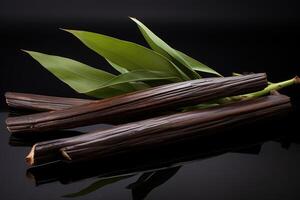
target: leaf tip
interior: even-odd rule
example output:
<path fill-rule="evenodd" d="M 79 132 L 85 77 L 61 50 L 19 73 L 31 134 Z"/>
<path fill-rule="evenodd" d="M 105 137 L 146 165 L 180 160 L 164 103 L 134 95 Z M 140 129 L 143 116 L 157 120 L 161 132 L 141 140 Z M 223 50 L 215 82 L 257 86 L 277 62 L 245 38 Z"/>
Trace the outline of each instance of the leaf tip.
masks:
<path fill-rule="evenodd" d="M 72 32 L 72 30 L 71 29 L 59 28 L 61 30 L 67 32 Z"/>
<path fill-rule="evenodd" d="M 20 51 L 22 51 L 26 53 L 30 52 L 28 51 L 30 50 L 20 49 Z"/>
<path fill-rule="evenodd" d="M 66 31 L 68 31 L 70 29 L 60 28 L 59 29 L 59 30 Z"/>
<path fill-rule="evenodd" d="M 137 18 L 129 16 L 129 18 L 133 21 L 138 24 L 141 23 Z"/>
<path fill-rule="evenodd" d="M 132 20 L 136 20 L 136 18 L 131 16 L 127 16 Z"/>
<path fill-rule="evenodd" d="M 220 77 L 224 77 L 224 76 L 217 72 L 216 71 L 216 75 L 218 75 Z"/>
<path fill-rule="evenodd" d="M 26 53 L 30 55 L 36 52 L 28 50 L 22 49 L 20 49 L 21 51 Z"/>
<path fill-rule="evenodd" d="M 59 28 L 60 30 L 70 33 L 74 35 L 76 35 L 77 31 L 78 32 L 80 31 L 69 29 Z"/>

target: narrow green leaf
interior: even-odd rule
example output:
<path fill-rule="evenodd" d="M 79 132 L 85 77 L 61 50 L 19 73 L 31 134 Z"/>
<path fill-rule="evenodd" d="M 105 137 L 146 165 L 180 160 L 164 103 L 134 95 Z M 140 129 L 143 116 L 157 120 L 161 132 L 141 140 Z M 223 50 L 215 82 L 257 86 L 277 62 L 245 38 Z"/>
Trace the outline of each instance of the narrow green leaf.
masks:
<path fill-rule="evenodd" d="M 106 178 L 99 180 L 93 183 L 87 187 L 83 189 L 78 192 L 73 193 L 62 196 L 64 197 L 72 198 L 77 197 L 84 196 L 93 192 L 107 185 L 109 185 L 122 180 L 134 176 L 132 175 L 122 175 L 124 176 L 119 176 Z"/>
<path fill-rule="evenodd" d="M 157 36 L 148 28 L 142 23 L 136 19 L 135 18 L 131 18 L 138 26 L 140 30 L 150 47 L 155 51 L 163 55 L 168 58 L 176 64 L 178 64 L 173 60 L 175 60 L 183 65 L 180 69 L 185 72 L 185 73 L 190 75 L 191 78 L 199 78 L 199 75 L 195 72 L 192 70 L 214 74 L 220 76 L 221 76 L 219 73 L 205 65 L 194 59 L 181 52 L 176 50 L 171 47 L 165 42 L 160 38 Z M 185 67 L 185 69 L 182 68 Z"/>
<path fill-rule="evenodd" d="M 65 30 L 76 36 L 80 40 L 88 47 L 114 64 L 118 66 L 121 66 L 129 71 L 136 70 L 140 70 L 161 71 L 180 78 L 183 80 L 189 79 L 171 62 L 163 56 L 149 49 L 137 44 L 130 42 L 118 39 L 104 35 L 90 32 L 75 30 Z"/>
<path fill-rule="evenodd" d="M 85 92 L 94 88 L 107 81 L 115 77 L 115 76 L 111 74 L 101 70 L 96 69 L 84 64 L 71 59 L 58 56 L 51 55 L 30 51 L 25 51 L 43 66 L 61 80 L 77 91 L 80 92 Z"/>
<path fill-rule="evenodd" d="M 122 83 L 139 81 L 143 81 L 152 80 L 150 81 L 157 80 L 168 80 L 171 82 L 178 82 L 181 80 L 177 77 L 173 76 L 171 76 L 162 72 L 157 71 L 139 70 L 135 70 L 133 71 L 132 71 L 122 74 L 119 75 L 114 78 L 103 84 L 103 88 L 104 87 L 110 86 Z"/>
<path fill-rule="evenodd" d="M 151 48 L 155 51 L 163 55 L 169 59 L 173 62 L 187 75 L 191 78 L 194 79 L 201 78 L 199 74 L 194 71 L 185 60 L 176 50 L 169 46 L 169 45 L 156 35 L 148 28 L 141 22 L 134 18 L 131 18 L 137 25 L 145 39 Z"/>
<path fill-rule="evenodd" d="M 102 70 L 91 67 L 87 65 L 71 59 L 58 56 L 50 55 L 36 52 L 32 51 L 25 51 L 49 71 L 62 81 L 68 85 L 76 91 L 80 93 L 86 93 L 92 90 L 98 89 L 100 85 L 101 85 L 116 77 L 115 75 L 109 73 Z M 113 87 L 103 89 L 102 92 L 103 96 L 98 95 L 99 98 L 103 98 L 112 96 L 120 94 L 127 92 L 134 91 L 131 85 L 126 84 L 121 85 L 117 85 Z"/>
<path fill-rule="evenodd" d="M 120 66 L 107 59 L 106 59 L 109 64 L 115 69 L 122 74 L 125 73 L 129 72 L 128 71 L 127 69 Z"/>
<path fill-rule="evenodd" d="M 148 84 L 141 82 L 131 82 L 133 83 L 129 83 L 137 90 L 140 90 L 149 88 L 150 86 Z M 128 70 L 106 59 L 109 64 L 118 71 L 122 74 L 129 72 Z"/>
<path fill-rule="evenodd" d="M 208 73 L 217 75 L 218 76 L 223 76 L 211 68 L 202 63 L 191 57 L 183 53 L 184 52 L 177 51 L 189 64 L 190 67 L 196 71 Z"/>
<path fill-rule="evenodd" d="M 104 87 L 104 88 L 97 89 L 87 92 L 83 93 L 86 95 L 91 97 L 100 98 L 98 99 L 113 97 L 113 96 L 117 96 L 122 94 L 132 92 L 137 90 L 133 89 L 126 92 L 124 92 L 124 91 L 113 88 L 108 87 Z M 118 86 L 117 84 L 116 86 Z"/>
<path fill-rule="evenodd" d="M 169 83 L 174 82 L 178 82 L 181 80 L 177 77 L 173 76 L 171 76 L 162 72 L 143 70 L 135 70 L 122 74 L 121 74 L 110 80 L 105 83 L 101 84 L 98 88 L 87 92 L 87 94 L 91 96 L 98 97 L 98 95 L 103 95 L 103 89 L 109 87 L 124 83 L 128 83 L 141 81 L 145 81 L 152 80 L 150 81 L 161 80 L 167 80 Z"/>

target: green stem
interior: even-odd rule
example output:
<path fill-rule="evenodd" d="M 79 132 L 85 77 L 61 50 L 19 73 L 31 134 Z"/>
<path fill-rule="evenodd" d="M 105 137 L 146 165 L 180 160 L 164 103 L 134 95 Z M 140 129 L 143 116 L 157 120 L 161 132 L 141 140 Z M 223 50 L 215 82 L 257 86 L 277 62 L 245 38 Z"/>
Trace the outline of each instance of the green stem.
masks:
<path fill-rule="evenodd" d="M 287 87 L 296 84 L 300 84 L 300 79 L 297 75 L 296 77 L 289 80 L 284 81 L 276 83 L 269 83 L 269 85 L 264 89 L 263 90 L 247 94 L 230 97 L 227 97 L 215 100 L 194 106 L 192 106 L 184 108 L 184 111 L 188 111 L 190 110 L 207 108 L 225 104 L 234 102 L 239 101 L 252 99 L 267 95 L 271 92 L 273 91 L 277 91 L 285 87 Z"/>
<path fill-rule="evenodd" d="M 300 79 L 297 75 L 296 77 L 288 80 L 276 83 L 272 83 L 263 90 L 247 94 L 239 96 L 244 100 L 245 100 L 259 97 L 264 96 L 268 94 L 272 91 L 277 91 L 281 89 L 295 84 L 299 84 L 300 83 Z"/>

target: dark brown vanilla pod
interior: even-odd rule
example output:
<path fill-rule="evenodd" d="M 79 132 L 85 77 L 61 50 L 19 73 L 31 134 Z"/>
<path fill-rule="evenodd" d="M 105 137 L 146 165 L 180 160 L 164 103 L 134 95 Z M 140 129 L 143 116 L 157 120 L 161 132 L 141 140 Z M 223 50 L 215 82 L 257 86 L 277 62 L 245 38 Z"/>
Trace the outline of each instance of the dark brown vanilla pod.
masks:
<path fill-rule="evenodd" d="M 93 139 L 87 142 L 80 143 L 76 145 L 68 146 L 61 149 L 62 155 L 71 162 L 76 162 L 93 160 L 129 152 L 140 149 L 147 148 L 153 148 L 180 140 L 190 138 L 200 134 L 204 134 L 210 131 L 216 132 L 218 129 L 222 129 L 227 126 L 231 126 L 238 123 L 264 116 L 265 117 L 272 115 L 274 115 L 291 108 L 290 100 L 287 96 L 281 95 L 273 95 L 243 102 L 234 103 L 227 106 L 210 109 L 172 115 L 170 116 L 147 120 L 136 123 L 128 124 L 115 129 L 104 131 L 98 139 Z"/>
<path fill-rule="evenodd" d="M 25 135 L 21 134 L 23 135 L 14 134 L 10 135 L 9 141 L 9 145 L 12 146 L 18 146 L 31 147 L 36 143 L 44 141 L 54 140 L 60 138 L 64 138 L 71 137 L 84 134 L 84 132 L 77 131 L 73 130 L 57 130 L 59 131 L 52 132 L 48 132 L 45 134 L 38 134 L 40 135 L 34 134 L 30 135 L 30 134 Z M 99 130 L 101 129 L 96 129 Z"/>
<path fill-rule="evenodd" d="M 156 145 L 173 141 L 184 140 L 194 136 L 204 135 L 208 131 L 216 132 L 219 129 L 231 126 L 237 123 L 248 122 L 286 111 L 291 106 L 289 98 L 283 95 L 272 95 L 266 97 L 229 104 L 225 106 L 176 114 L 154 118 L 137 122 L 133 122 L 103 131 L 98 131 L 91 133 L 78 136 L 39 143 L 35 144 L 27 158 L 27 162 L 32 165 L 37 165 L 61 159 L 63 155 L 59 153 L 60 148 L 64 156 L 73 160 L 90 159 L 94 159 L 103 156 L 107 156 L 122 151 L 132 150 L 135 146 L 143 148 L 149 146 Z"/>
<path fill-rule="evenodd" d="M 20 109 L 32 110 L 37 111 L 44 111 L 61 110 L 75 106 L 81 105 L 92 102 L 92 100 L 73 98 L 58 97 L 42 95 L 32 94 L 26 93 L 6 92 L 5 95 L 6 101 L 9 107 Z"/>
<path fill-rule="evenodd" d="M 220 78 L 210 78 L 194 80 L 160 86 L 136 92 L 126 94 L 107 99 L 94 101 L 84 105 L 76 106 L 63 110 L 53 111 L 18 117 L 11 117 L 6 120 L 8 130 L 13 133 L 19 132 L 38 131 L 47 131 L 67 128 L 71 128 L 99 123 L 109 123 L 124 118 L 129 119 L 134 116 L 144 115 L 148 113 L 155 113 L 164 111 L 183 106 L 187 106 L 196 104 L 219 98 L 224 97 L 247 93 L 263 89 L 267 84 L 266 74 L 260 73 L 250 75 Z"/>
<path fill-rule="evenodd" d="M 111 157 L 107 159 L 102 159 L 98 161 L 92 161 L 89 163 L 68 164 L 64 162 L 59 162 L 46 165 L 33 166 L 27 170 L 27 174 L 30 179 L 35 181 L 36 185 L 45 184 L 56 181 L 66 184 L 92 177 L 102 177 L 117 176 L 127 174 L 135 174 L 144 171 L 153 171 L 167 167 L 183 165 L 185 163 L 197 161 L 213 157 L 228 152 L 236 152 L 240 153 L 244 151 L 248 154 L 250 152 L 254 154 L 258 154 L 257 150 L 263 142 L 279 137 L 275 134 L 266 132 L 257 132 L 254 127 L 257 125 L 262 125 L 262 131 L 266 131 L 271 123 L 269 119 L 265 125 L 259 122 L 248 128 L 245 134 L 239 134 L 244 130 L 245 126 L 235 127 L 207 137 L 203 137 L 189 141 L 184 141 L 173 145 L 169 145 L 163 148 L 152 149 L 148 151 L 140 151 L 137 153 L 133 153 L 128 156 Z"/>

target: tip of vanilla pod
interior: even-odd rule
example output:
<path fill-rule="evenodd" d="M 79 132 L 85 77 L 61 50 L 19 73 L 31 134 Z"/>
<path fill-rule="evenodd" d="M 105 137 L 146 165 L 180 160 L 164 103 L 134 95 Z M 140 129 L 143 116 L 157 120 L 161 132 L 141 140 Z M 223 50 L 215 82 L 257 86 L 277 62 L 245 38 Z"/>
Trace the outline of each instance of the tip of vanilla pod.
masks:
<path fill-rule="evenodd" d="M 31 166 L 34 164 L 34 158 L 35 146 L 37 145 L 34 145 L 29 153 L 25 158 L 26 163 Z"/>
<path fill-rule="evenodd" d="M 66 151 L 62 150 L 60 150 L 62 155 L 64 155 L 62 156 L 68 160 L 73 160 L 71 158 Z"/>

